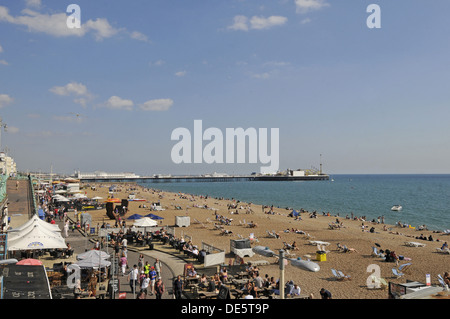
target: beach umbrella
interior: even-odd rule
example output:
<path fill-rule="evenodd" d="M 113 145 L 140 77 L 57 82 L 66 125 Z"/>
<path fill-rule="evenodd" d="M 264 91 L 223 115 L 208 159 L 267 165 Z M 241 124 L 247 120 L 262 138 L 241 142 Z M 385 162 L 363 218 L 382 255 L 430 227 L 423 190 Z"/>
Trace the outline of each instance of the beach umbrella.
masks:
<path fill-rule="evenodd" d="M 99 200 L 104 198 L 103 197 L 97 196 L 91 199 L 95 200 Z"/>
<path fill-rule="evenodd" d="M 158 216 L 151 213 L 149 214 L 144 216 L 144 217 L 148 217 L 155 220 L 160 220 L 165 218 Z"/>
<path fill-rule="evenodd" d="M 16 263 L 16 265 L 30 265 L 32 266 L 43 265 L 43 264 L 40 260 L 29 258 L 27 259 L 23 259 Z"/>
<path fill-rule="evenodd" d="M 136 221 L 135 220 L 134 226 L 139 227 L 150 227 L 157 226 L 157 222 L 156 221 L 151 219 L 152 218 L 144 217 L 140 219 Z"/>
<path fill-rule="evenodd" d="M 134 220 L 143 218 L 143 216 L 139 214 L 134 214 L 130 216 L 126 219 L 130 220 Z"/>

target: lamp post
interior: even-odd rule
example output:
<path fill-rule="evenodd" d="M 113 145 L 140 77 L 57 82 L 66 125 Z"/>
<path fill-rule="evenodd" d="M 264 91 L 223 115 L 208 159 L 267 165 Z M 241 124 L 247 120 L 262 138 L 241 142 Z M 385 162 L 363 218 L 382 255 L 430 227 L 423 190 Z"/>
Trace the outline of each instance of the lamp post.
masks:
<path fill-rule="evenodd" d="M 285 259 L 285 251 L 282 249 L 280 249 L 279 252 L 279 260 L 280 278 L 279 283 L 280 299 L 285 299 L 284 282 L 284 271 L 285 267 L 284 263 Z"/>
<path fill-rule="evenodd" d="M 6 133 L 7 129 L 7 124 L 3 123 L 3 120 L 0 116 L 0 152 L 1 150 L 1 129 L 3 128 L 5 131 Z"/>
<path fill-rule="evenodd" d="M 319 265 L 311 261 L 307 260 L 301 260 L 301 258 L 295 259 L 285 258 L 285 251 L 280 248 L 278 257 L 279 259 L 278 263 L 279 263 L 280 276 L 279 283 L 279 289 L 280 299 L 285 299 L 284 281 L 285 281 L 284 275 L 285 267 L 285 261 L 287 264 L 287 260 L 290 260 L 292 266 L 301 269 L 309 271 L 316 272 L 320 270 Z M 252 249 L 252 251 L 257 254 L 266 257 L 273 257 L 277 254 L 271 250 L 267 247 L 261 246 L 257 246 Z"/>
<path fill-rule="evenodd" d="M 279 285 L 280 299 L 285 299 L 284 282 L 285 259 L 285 252 L 282 248 L 279 251 L 279 266 L 280 274 Z M 257 254 L 267 257 L 273 257 L 277 254 L 271 250 L 267 247 L 260 246 L 256 246 L 251 250 Z"/>

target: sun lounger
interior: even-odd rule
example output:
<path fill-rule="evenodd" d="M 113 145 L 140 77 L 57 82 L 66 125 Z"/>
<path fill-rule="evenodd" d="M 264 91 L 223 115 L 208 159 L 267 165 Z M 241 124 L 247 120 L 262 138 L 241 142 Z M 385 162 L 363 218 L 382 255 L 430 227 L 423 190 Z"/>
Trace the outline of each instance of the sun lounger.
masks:
<path fill-rule="evenodd" d="M 330 243 L 321 241 L 310 241 L 308 242 L 312 245 L 317 245 L 315 246 L 319 245 L 322 245 L 326 246 L 330 245 Z"/>
<path fill-rule="evenodd" d="M 448 248 L 443 248 L 445 249 L 440 248 L 436 248 L 436 251 L 440 253 L 449 254 L 450 254 L 450 249 Z"/>
<path fill-rule="evenodd" d="M 425 247 L 426 245 L 422 243 L 414 242 L 405 242 L 405 245 L 411 247 Z"/>
<path fill-rule="evenodd" d="M 288 257 L 295 257 L 295 254 L 293 253 L 291 253 L 289 249 L 284 249 L 285 253 L 285 256 Z"/>

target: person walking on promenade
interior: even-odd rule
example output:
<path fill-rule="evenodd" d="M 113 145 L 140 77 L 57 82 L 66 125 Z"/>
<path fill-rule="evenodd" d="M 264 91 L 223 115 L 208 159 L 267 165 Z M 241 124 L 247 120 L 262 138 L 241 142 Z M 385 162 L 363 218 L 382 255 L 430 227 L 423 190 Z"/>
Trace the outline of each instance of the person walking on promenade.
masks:
<path fill-rule="evenodd" d="M 139 271 L 144 270 L 144 255 L 142 254 L 140 254 L 138 260 L 138 267 Z"/>
<path fill-rule="evenodd" d="M 146 297 L 148 293 L 148 288 L 150 283 L 150 279 L 149 274 L 146 274 L 144 279 L 142 280 L 141 287 L 141 292 L 143 292 L 145 296 Z"/>
<path fill-rule="evenodd" d="M 136 288 L 139 284 L 138 283 L 138 272 L 137 265 L 134 265 L 133 268 L 128 275 L 128 278 L 131 290 L 134 295 L 136 292 Z"/>
<path fill-rule="evenodd" d="M 66 238 L 70 235 L 68 234 L 69 228 L 69 221 L 67 220 L 64 225 L 64 237 Z"/>
<path fill-rule="evenodd" d="M 175 298 L 178 299 L 182 299 L 183 284 L 183 280 L 182 280 L 180 275 L 178 275 L 176 280 L 174 282 L 174 290 Z"/>
<path fill-rule="evenodd" d="M 161 278 L 159 278 L 155 285 L 156 299 L 162 299 L 162 296 L 165 290 L 165 288 Z"/>
<path fill-rule="evenodd" d="M 151 287 L 151 293 L 152 295 L 155 294 L 155 286 L 157 279 L 157 274 L 154 268 L 155 267 L 151 267 L 150 274 L 149 272 Z"/>
<path fill-rule="evenodd" d="M 122 270 L 122 274 L 124 277 L 127 268 L 128 266 L 128 262 L 126 257 L 123 253 L 121 257 L 119 263 L 120 261 L 120 265 Z"/>
<path fill-rule="evenodd" d="M 162 265 L 161 261 L 157 258 L 156 259 L 154 265 L 156 273 L 158 278 L 161 277 L 161 273 Z"/>

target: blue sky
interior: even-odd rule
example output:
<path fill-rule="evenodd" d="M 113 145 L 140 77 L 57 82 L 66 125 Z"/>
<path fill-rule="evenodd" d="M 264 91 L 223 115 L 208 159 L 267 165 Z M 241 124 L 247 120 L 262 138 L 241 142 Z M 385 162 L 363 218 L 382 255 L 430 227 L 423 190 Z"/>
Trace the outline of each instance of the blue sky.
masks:
<path fill-rule="evenodd" d="M 144 1 L 100 0 L 78 1 L 0 0 L 0 115 L 9 128 L 1 135 L 2 149 L 6 146 L 22 171 L 37 170 L 70 173 L 76 170 L 86 171 L 104 170 L 112 172 L 129 171 L 142 175 L 160 173 L 189 174 L 220 172 L 241 174 L 259 171 L 260 164 L 173 164 L 170 151 L 177 141 L 171 141 L 171 132 L 178 127 L 193 129 L 194 120 L 203 120 L 203 128 L 280 128 L 279 170 L 318 167 L 321 153 L 325 171 L 331 174 L 348 173 L 450 173 L 450 131 L 448 123 L 450 112 L 450 49 L 448 16 L 450 1 L 400 0 L 395 1 L 315 0 Z M 71 2 L 81 7 L 81 29 L 68 29 L 66 8 Z M 375 3 L 381 7 L 381 29 L 369 29 L 366 24 L 368 5 Z"/>

